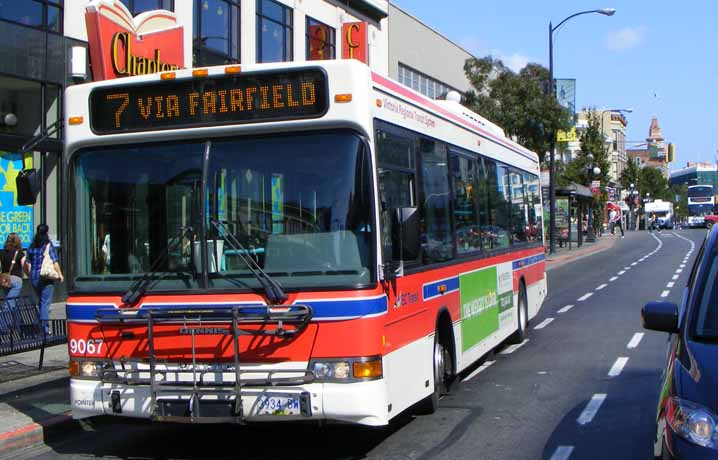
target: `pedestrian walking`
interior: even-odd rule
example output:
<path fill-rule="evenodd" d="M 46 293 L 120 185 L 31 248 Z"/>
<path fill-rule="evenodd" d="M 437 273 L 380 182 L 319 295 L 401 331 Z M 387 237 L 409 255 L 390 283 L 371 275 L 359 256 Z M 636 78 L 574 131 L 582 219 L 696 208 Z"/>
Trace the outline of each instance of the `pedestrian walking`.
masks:
<path fill-rule="evenodd" d="M 49 333 L 49 313 L 55 281 L 63 282 L 64 278 L 59 263 L 56 251 L 49 237 L 49 227 L 45 224 L 41 224 L 37 226 L 35 235 L 32 243 L 28 249 L 27 260 L 25 266 L 26 271 L 30 276 L 31 283 L 38 297 L 39 311 L 39 315 L 46 334 Z"/>
<path fill-rule="evenodd" d="M 625 236 L 620 214 L 616 210 L 616 209 L 612 207 L 609 213 L 610 232 L 613 237 L 615 234 L 615 227 L 618 226 L 621 232 L 621 237 L 624 238 Z"/>

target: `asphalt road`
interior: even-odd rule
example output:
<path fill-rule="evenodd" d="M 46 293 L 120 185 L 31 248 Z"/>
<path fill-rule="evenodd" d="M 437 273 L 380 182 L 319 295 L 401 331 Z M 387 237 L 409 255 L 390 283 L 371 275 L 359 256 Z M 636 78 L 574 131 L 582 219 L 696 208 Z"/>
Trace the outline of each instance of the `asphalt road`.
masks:
<path fill-rule="evenodd" d="M 347 426 L 283 425 L 241 427 L 231 426 L 192 426 L 127 424 L 104 420 L 95 432 L 76 434 L 21 455 L 23 459 L 146 458 L 197 459 L 441 459 L 502 460 L 651 459 L 655 411 L 668 335 L 643 331 L 640 324 L 640 307 L 649 300 L 678 301 L 705 233 L 702 229 L 655 234 L 630 232 L 610 249 L 549 271 L 549 296 L 537 318 L 531 324 L 530 339 L 521 346 L 502 349 L 462 375 L 449 396 L 442 399 L 440 410 L 432 416 L 404 416 L 385 429 L 371 429 Z"/>

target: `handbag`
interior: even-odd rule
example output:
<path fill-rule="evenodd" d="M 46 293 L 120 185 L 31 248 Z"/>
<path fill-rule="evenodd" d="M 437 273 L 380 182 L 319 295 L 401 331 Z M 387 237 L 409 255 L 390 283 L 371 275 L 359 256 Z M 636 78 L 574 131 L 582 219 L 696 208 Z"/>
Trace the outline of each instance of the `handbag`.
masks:
<path fill-rule="evenodd" d="M 49 250 L 50 242 L 45 247 L 43 258 L 40 271 L 40 277 L 45 280 L 52 281 L 58 280 L 60 277 L 59 273 L 55 270 L 54 263 L 50 256 Z"/>
<path fill-rule="evenodd" d="M 9 269 L 7 273 L 4 272 L 0 273 L 0 288 L 5 289 L 11 289 L 12 285 L 11 273 L 15 263 L 17 256 L 18 251 L 16 251 L 14 255 Z M 2 270 L 2 263 L 0 259 L 0 270 Z"/>

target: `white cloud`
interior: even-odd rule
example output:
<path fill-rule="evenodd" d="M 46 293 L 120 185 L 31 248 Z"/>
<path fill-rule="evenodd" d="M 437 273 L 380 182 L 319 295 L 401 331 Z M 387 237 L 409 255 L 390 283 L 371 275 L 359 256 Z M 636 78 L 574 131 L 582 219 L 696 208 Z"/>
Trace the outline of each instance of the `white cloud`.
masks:
<path fill-rule="evenodd" d="M 639 26 L 637 27 L 628 27 L 615 31 L 609 33 L 606 40 L 606 45 L 609 50 L 616 51 L 620 51 L 630 49 L 638 46 L 643 43 L 646 35 L 647 29 L 645 26 Z"/>
<path fill-rule="evenodd" d="M 518 72 L 524 67 L 531 61 L 529 57 L 518 53 L 514 53 L 510 55 L 504 55 L 499 53 L 498 56 L 506 66 L 515 72 Z"/>

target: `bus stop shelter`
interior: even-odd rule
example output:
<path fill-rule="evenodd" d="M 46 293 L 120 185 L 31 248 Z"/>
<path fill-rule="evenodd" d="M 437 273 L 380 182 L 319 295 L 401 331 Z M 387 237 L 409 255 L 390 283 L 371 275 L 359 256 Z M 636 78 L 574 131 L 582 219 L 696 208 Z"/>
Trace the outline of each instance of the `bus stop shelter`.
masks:
<path fill-rule="evenodd" d="M 556 189 L 557 220 L 556 226 L 559 233 L 559 245 L 567 244 L 570 251 L 572 244 L 576 242 L 577 247 L 581 247 L 583 243 L 583 220 L 587 216 L 592 204 L 593 198 L 591 191 L 588 187 L 571 182 L 568 186 L 562 187 Z"/>

